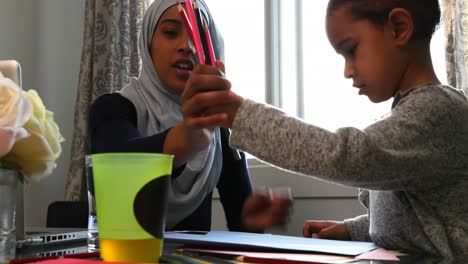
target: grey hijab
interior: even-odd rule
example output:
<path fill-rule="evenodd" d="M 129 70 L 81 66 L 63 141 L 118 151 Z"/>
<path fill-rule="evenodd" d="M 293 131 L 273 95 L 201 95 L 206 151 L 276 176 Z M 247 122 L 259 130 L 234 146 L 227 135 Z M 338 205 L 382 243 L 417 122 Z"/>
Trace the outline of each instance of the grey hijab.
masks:
<path fill-rule="evenodd" d="M 164 131 L 175 126 L 183 120 L 183 116 L 180 95 L 167 88 L 160 80 L 152 62 L 150 50 L 153 33 L 160 18 L 167 9 L 179 2 L 184 3 L 184 0 L 155 0 L 149 7 L 144 16 L 139 39 L 139 48 L 142 60 L 142 67 L 140 77 L 132 79 L 130 83 L 121 91 L 122 95 L 130 100 L 136 108 L 137 114 L 138 129 L 143 136 L 150 136 Z M 192 159 L 188 161 L 182 173 L 177 178 L 172 178 L 169 193 L 166 226 L 169 230 L 186 217 L 195 211 L 204 199 L 207 193 L 212 192 L 218 181 L 222 166 L 222 153 L 220 141 L 220 133 L 218 129 L 213 140 L 208 148 L 196 154 Z M 197 3 L 208 21 L 216 55 L 218 59 L 223 58 L 223 41 L 217 31 L 209 10 L 203 0 L 198 0 Z"/>

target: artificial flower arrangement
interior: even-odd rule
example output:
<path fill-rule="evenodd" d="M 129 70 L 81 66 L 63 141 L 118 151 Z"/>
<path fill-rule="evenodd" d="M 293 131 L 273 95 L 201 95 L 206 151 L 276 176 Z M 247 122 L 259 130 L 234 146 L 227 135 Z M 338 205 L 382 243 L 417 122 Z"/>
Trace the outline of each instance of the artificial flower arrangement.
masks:
<path fill-rule="evenodd" d="M 35 90 L 24 91 L 13 81 L 4 77 L 0 72 L 0 167 L 8 169 L 12 169 L 16 170 L 28 180 L 30 179 L 36 181 L 51 174 L 56 166 L 56 160 L 62 151 L 61 144 L 64 140 L 57 125 L 54 120 L 52 112 L 46 109 L 41 99 Z"/>

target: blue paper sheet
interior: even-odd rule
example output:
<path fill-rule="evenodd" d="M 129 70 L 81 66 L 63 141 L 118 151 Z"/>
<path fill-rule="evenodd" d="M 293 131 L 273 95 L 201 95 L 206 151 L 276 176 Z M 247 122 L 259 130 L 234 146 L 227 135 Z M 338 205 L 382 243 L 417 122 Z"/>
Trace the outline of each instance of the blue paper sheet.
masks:
<path fill-rule="evenodd" d="M 374 249 L 378 248 L 377 244 L 367 242 L 347 241 L 330 240 L 268 234 L 262 234 L 224 231 L 196 232 L 183 231 L 181 232 L 164 232 L 164 242 L 183 244 L 187 246 L 209 246 L 228 249 L 269 250 L 273 250 L 285 252 L 308 252 L 334 254 L 356 256 Z"/>

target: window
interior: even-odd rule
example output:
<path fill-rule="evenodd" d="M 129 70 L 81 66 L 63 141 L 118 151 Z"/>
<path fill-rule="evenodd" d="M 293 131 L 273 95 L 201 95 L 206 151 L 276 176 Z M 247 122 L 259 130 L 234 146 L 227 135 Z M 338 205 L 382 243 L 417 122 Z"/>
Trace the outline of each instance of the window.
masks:
<path fill-rule="evenodd" d="M 265 102 L 265 54 L 264 1 L 260 0 L 237 0 L 233 2 L 214 0 L 204 0 L 210 10 L 219 30 L 223 36 L 225 48 L 225 57 L 226 75 L 232 81 L 234 90 L 243 96 L 247 97 L 260 102 Z"/>
<path fill-rule="evenodd" d="M 325 13 L 327 1 L 293 0 L 239 0 L 232 2 L 213 0 L 205 0 L 211 11 L 224 37 L 226 54 L 226 74 L 233 84 L 233 89 L 243 96 L 259 101 L 271 103 L 282 108 L 289 114 L 298 116 L 309 122 L 331 130 L 345 126 L 364 127 L 390 111 L 391 100 L 377 104 L 370 102 L 367 97 L 358 95 L 357 90 L 352 87 L 352 81 L 343 78 L 344 64 L 343 60 L 331 47 L 325 34 Z M 434 66 L 441 82 L 446 83 L 443 26 L 440 26 L 433 39 L 431 46 Z"/>

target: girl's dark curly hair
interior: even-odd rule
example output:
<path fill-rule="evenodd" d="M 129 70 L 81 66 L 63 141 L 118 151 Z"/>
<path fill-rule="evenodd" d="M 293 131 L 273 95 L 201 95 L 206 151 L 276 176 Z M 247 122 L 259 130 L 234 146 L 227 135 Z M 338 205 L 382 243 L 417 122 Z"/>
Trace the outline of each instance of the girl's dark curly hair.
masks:
<path fill-rule="evenodd" d="M 414 32 L 413 39 L 420 40 L 430 39 L 435 31 L 440 22 L 441 14 L 440 8 L 438 0 L 329 0 L 327 11 L 328 15 L 339 8 L 345 6 L 349 8 L 350 12 L 355 19 L 367 19 L 378 26 L 382 26 L 387 22 L 388 14 L 395 8 L 402 8 L 407 10 L 412 15 L 414 26 Z"/>

